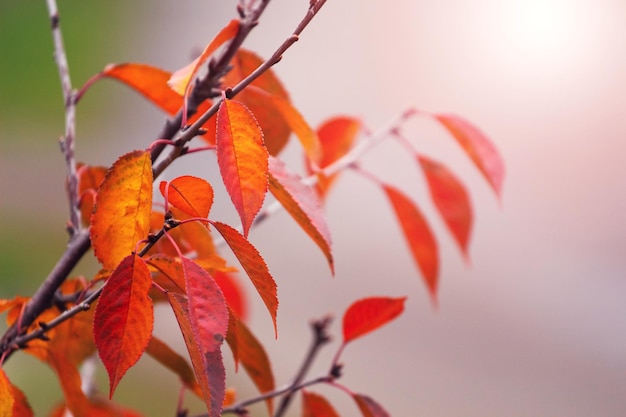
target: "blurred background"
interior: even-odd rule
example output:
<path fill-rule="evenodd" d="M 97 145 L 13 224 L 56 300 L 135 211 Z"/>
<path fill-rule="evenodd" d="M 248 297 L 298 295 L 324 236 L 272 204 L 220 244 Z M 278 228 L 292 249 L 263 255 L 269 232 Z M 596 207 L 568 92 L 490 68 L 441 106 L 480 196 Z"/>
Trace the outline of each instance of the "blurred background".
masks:
<path fill-rule="evenodd" d="M 304 355 L 310 339 L 309 320 L 333 313 L 337 319 L 332 329 L 340 340 L 340 314 L 356 299 L 373 295 L 408 296 L 406 313 L 390 325 L 350 345 L 344 353 L 345 375 L 340 382 L 379 401 L 393 416 L 626 416 L 626 163 L 626 116 L 626 3 L 620 0 L 501 0 L 381 1 L 331 0 L 275 69 L 299 110 L 314 127 L 337 113 L 358 116 L 374 131 L 411 105 L 427 110 L 459 113 L 487 133 L 504 156 L 507 172 L 500 202 L 452 139 L 430 120 L 413 120 L 404 127 L 405 134 L 422 152 L 446 163 L 468 185 L 476 217 L 471 244 L 471 265 L 466 265 L 428 199 L 425 184 L 411 157 L 397 144 L 386 143 L 364 158 L 366 166 L 419 201 L 435 230 L 441 246 L 441 282 L 438 308 L 433 307 L 383 193 L 353 173 L 344 175 L 330 195 L 326 212 L 335 244 L 336 276 L 332 278 L 321 252 L 286 214 L 279 213 L 252 232 L 250 238 L 265 258 L 280 288 L 279 339 L 273 339 L 270 320 L 251 290 L 251 324 L 272 359 L 278 386 L 288 382 Z M 65 248 L 64 161 L 56 142 L 63 131 L 63 109 L 45 2 L 0 0 L 0 298 L 31 294 Z M 235 2 L 184 1 L 122 2 L 61 1 L 59 7 L 73 83 L 76 88 L 110 62 L 144 62 L 172 71 L 185 65 L 235 13 Z M 78 107 L 77 159 L 92 164 L 110 165 L 120 153 L 147 146 L 159 131 L 165 117 L 138 95 L 109 80 L 94 86 Z M 122 381 L 114 399 L 150 415 L 173 415 L 178 394 L 176 378 L 146 357 Z M 274 0 L 245 46 L 266 57 L 290 34 L 308 7 L 308 0 Z M 26 392 L 37 415 L 44 415 L 61 396 L 52 373 L 35 359 L 17 354 L 5 366 L 12 381 Z M 169 176 L 189 171 L 217 182 L 213 156 L 198 154 L 177 164 Z M 358 410 L 344 392 L 316 386 L 310 390 L 327 395 L 342 416 L 358 415 Z M 159 334 L 183 353 L 185 349 L 167 310 L 158 310 Z M 238 224 L 229 202 L 219 190 L 212 218 Z M 241 399 L 256 392 L 243 373 L 231 379 Z M 292 143 L 283 155 L 293 169 L 301 169 L 300 148 Z M 322 353 L 313 374 L 325 372 L 337 346 L 337 341 Z M 106 377 L 101 368 L 97 375 L 106 393 Z M 89 275 L 96 267 L 88 262 L 80 272 Z M 200 412 L 202 405 L 191 400 L 192 411 Z M 290 415 L 301 415 L 296 404 Z"/>

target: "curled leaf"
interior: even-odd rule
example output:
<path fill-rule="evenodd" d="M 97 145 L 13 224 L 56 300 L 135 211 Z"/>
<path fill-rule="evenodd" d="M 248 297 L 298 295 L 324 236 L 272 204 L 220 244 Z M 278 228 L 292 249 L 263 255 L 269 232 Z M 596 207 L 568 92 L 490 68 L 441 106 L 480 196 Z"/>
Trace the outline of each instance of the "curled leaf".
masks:
<path fill-rule="evenodd" d="M 113 270 L 129 254 L 133 251 L 138 243 L 147 238 L 150 226 L 152 199 L 152 183 L 153 179 L 150 155 L 148 151 L 134 151 L 120 157 L 108 171 L 98 191 L 94 211 L 91 219 L 90 238 L 96 256 L 105 269 Z"/>
<path fill-rule="evenodd" d="M 354 302 L 346 311 L 343 318 L 343 344 L 347 343 L 372 331 L 386 324 L 401 314 L 404 309 L 404 304 L 406 297 L 397 298 L 381 297 L 371 297 Z"/>

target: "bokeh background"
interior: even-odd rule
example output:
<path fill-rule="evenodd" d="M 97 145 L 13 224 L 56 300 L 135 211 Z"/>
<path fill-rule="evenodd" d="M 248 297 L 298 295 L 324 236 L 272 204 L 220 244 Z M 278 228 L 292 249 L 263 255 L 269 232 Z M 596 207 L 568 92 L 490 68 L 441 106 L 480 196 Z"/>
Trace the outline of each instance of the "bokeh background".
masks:
<path fill-rule="evenodd" d="M 305 352 L 310 338 L 308 321 L 329 313 L 338 317 L 354 299 L 372 295 L 409 296 L 406 313 L 394 323 L 347 348 L 343 385 L 376 398 L 394 416 L 626 416 L 626 165 L 623 160 L 626 153 L 626 3 L 620 0 L 503 0 L 381 1 L 331 0 L 276 69 L 297 106 L 313 126 L 338 113 L 359 116 L 374 131 L 411 104 L 423 109 L 459 113 L 481 127 L 502 151 L 507 167 L 503 198 L 499 202 L 453 140 L 429 120 L 410 121 L 403 131 L 423 152 L 447 163 L 467 183 L 476 212 L 469 267 L 428 202 L 424 181 L 410 157 L 395 143 L 384 144 L 365 158 L 365 165 L 419 200 L 440 239 L 443 265 L 438 309 L 432 305 L 383 194 L 355 174 L 346 173 L 329 198 L 327 213 L 334 240 L 336 276 L 332 279 L 322 255 L 286 214 L 277 214 L 250 234 L 280 285 L 279 340 L 273 340 L 270 321 L 251 291 L 252 325 L 271 355 L 278 385 L 289 381 Z M 64 163 L 56 142 L 63 129 L 62 102 L 44 1 L 0 1 L 0 298 L 31 293 L 65 248 Z M 74 85 L 78 86 L 110 62 L 146 62 L 172 71 L 186 64 L 234 14 L 235 1 L 82 2 L 61 0 L 59 6 Z M 108 164 L 125 151 L 148 145 L 163 124 L 163 115 L 134 93 L 105 80 L 90 91 L 78 108 L 78 158 L 91 164 Z M 152 415 L 173 415 L 178 393 L 175 377 L 144 358 L 120 385 L 115 399 Z M 246 46 L 266 57 L 292 31 L 309 1 L 274 0 Z M 26 392 L 39 416 L 60 398 L 52 373 L 32 358 L 16 354 L 5 367 L 11 379 Z M 175 166 L 172 175 L 191 169 L 197 175 L 216 178 L 212 157 L 196 156 Z M 171 316 L 159 309 L 160 335 L 184 353 Z M 359 413 L 345 394 L 321 387 L 344 417 Z M 235 223 L 236 218 L 225 199 L 212 216 Z M 255 393 L 244 375 L 232 378 L 241 397 Z M 337 345 L 336 341 L 320 358 L 315 372 L 324 373 Z M 293 167 L 300 167 L 299 148 L 294 144 L 283 155 Z M 106 393 L 106 379 L 101 368 L 97 375 Z M 192 410 L 201 411 L 200 404 L 191 400 Z M 332 328 L 339 340 L 339 319 Z M 83 271 L 93 271 L 94 264 L 87 262 Z"/>

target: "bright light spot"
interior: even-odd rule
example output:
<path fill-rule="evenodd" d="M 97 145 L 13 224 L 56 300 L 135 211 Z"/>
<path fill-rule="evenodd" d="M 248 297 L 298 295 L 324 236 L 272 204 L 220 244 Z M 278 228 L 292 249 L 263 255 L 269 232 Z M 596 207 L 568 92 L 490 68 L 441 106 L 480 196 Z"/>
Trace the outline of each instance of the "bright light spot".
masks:
<path fill-rule="evenodd" d="M 559 54 L 572 47 L 576 26 L 576 15 L 573 2 L 564 0 L 526 0 L 517 1 L 506 9 L 506 16 L 504 20 L 506 34 L 511 45 L 522 54 L 533 57 L 546 57 L 552 54 Z"/>

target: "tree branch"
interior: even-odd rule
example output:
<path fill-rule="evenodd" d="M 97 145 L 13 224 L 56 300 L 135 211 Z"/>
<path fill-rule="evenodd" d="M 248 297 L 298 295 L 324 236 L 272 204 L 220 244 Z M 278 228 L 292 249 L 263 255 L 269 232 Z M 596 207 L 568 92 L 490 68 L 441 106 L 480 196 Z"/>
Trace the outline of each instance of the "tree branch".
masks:
<path fill-rule="evenodd" d="M 80 211 L 78 205 L 78 181 L 76 163 L 74 150 L 75 138 L 75 92 L 72 88 L 68 64 L 65 51 L 63 39 L 60 27 L 60 20 L 56 0 L 47 0 L 47 7 L 48 7 L 54 46 L 54 57 L 57 65 L 60 78 L 65 110 L 65 131 L 64 135 L 60 140 L 60 147 L 65 157 L 67 168 L 67 187 L 70 218 L 70 223 L 68 228 L 72 237 L 81 227 Z"/>

